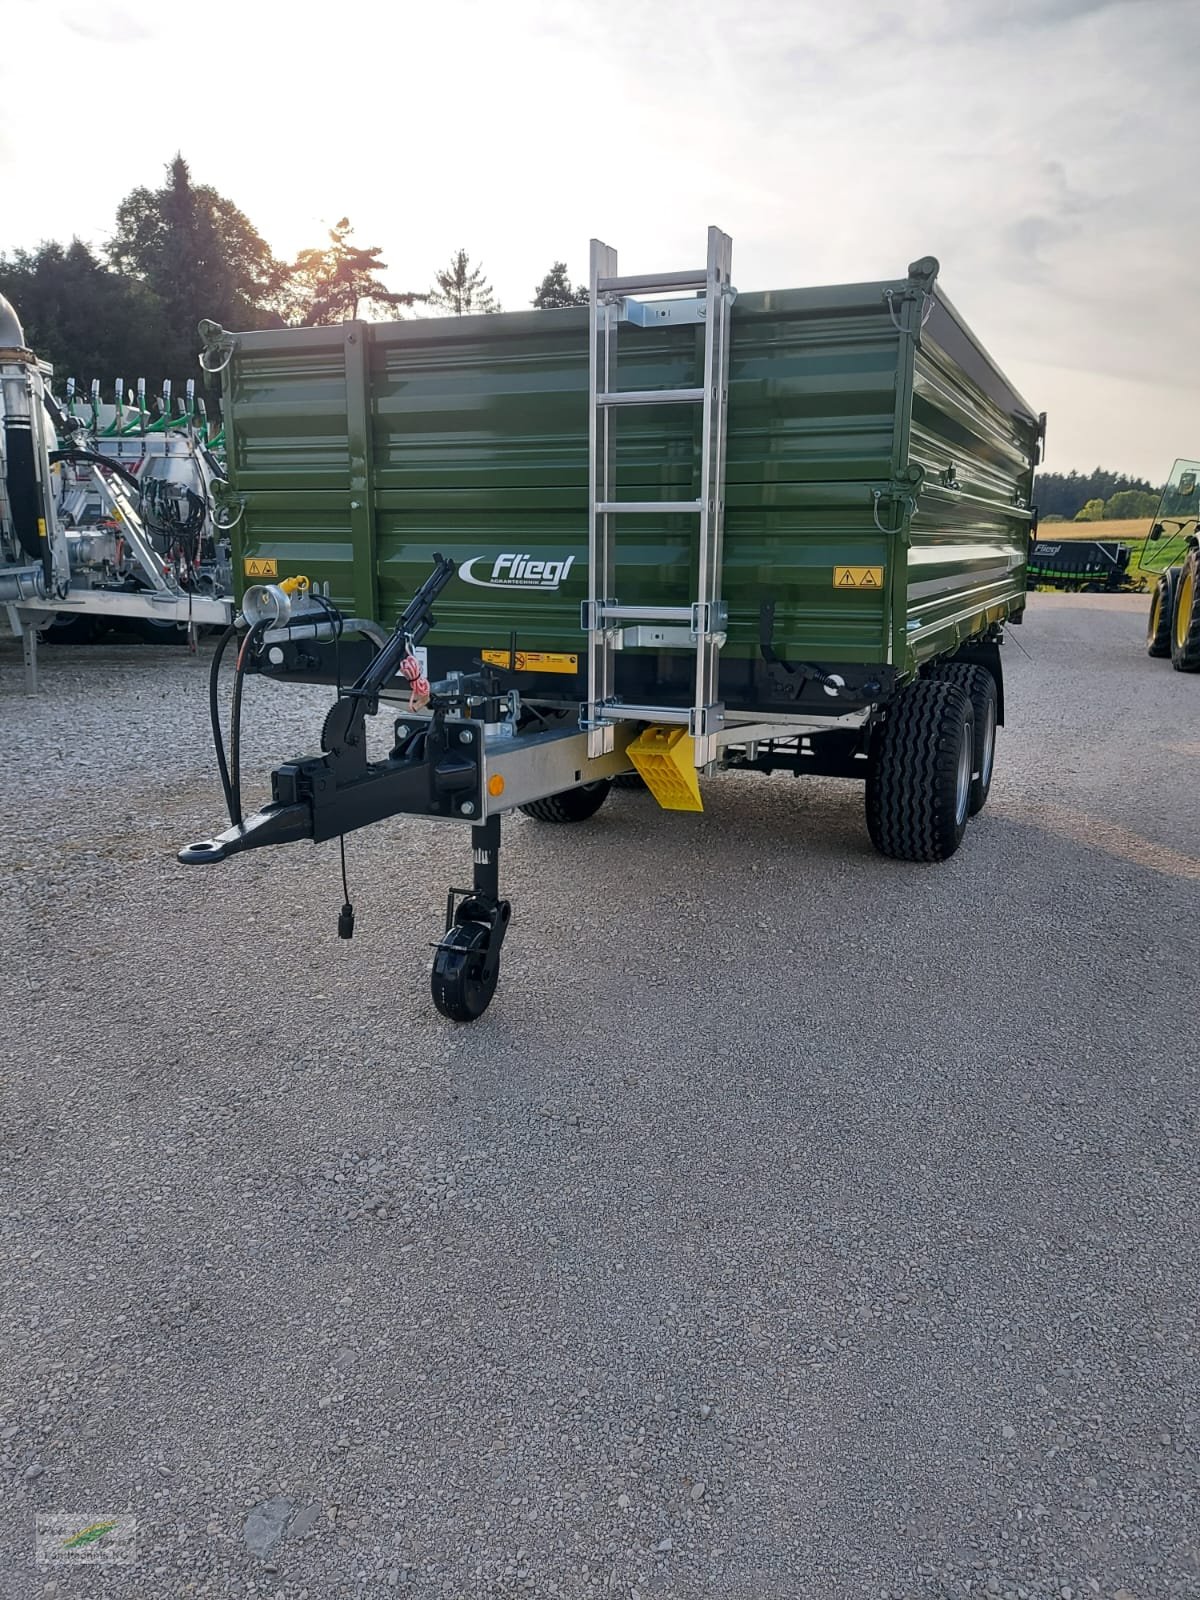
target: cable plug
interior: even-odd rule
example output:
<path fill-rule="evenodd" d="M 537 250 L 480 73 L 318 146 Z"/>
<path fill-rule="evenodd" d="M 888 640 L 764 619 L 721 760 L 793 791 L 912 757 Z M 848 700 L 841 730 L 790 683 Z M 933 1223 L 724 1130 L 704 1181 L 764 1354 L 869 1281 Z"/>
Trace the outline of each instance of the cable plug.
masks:
<path fill-rule="evenodd" d="M 353 906 L 350 902 L 346 900 L 338 916 L 337 925 L 338 938 L 345 940 L 353 939 L 355 920 L 355 914 Z"/>

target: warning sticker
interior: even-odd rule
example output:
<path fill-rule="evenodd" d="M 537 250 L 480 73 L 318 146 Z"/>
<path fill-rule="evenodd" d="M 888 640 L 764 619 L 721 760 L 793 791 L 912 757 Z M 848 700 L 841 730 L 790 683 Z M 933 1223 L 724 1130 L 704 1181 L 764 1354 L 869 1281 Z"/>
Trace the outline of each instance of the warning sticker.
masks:
<path fill-rule="evenodd" d="M 506 650 L 483 650 L 482 657 L 484 663 L 519 672 L 535 672 L 573 674 L 577 672 L 579 659 L 577 654 L 536 652 L 517 650 L 514 667 L 511 652 Z"/>
<path fill-rule="evenodd" d="M 833 586 L 838 588 L 860 590 L 882 590 L 884 570 L 883 566 L 834 566 Z"/>
<path fill-rule="evenodd" d="M 244 572 L 246 577 L 253 578 L 273 578 L 277 576 L 278 564 L 275 558 L 248 558 L 244 559 Z"/>

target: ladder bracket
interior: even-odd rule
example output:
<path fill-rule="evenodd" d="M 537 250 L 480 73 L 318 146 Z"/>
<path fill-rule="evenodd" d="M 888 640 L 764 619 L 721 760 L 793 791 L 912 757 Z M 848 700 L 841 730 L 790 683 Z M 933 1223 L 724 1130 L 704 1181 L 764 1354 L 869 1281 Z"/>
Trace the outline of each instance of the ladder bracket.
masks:
<path fill-rule="evenodd" d="M 693 738 L 700 740 L 714 736 L 723 729 L 725 720 L 725 705 L 719 702 L 691 708 L 689 724 L 689 730 Z"/>
<path fill-rule="evenodd" d="M 687 626 L 656 625 L 651 624 L 626 628 L 618 631 L 615 641 L 615 647 L 621 649 L 650 648 L 694 648 L 698 641 L 698 636 Z M 723 631 L 711 636 L 713 643 L 722 648 L 728 637 Z"/>
<path fill-rule="evenodd" d="M 637 327 L 657 327 L 673 325 L 702 323 L 705 318 L 705 299 L 701 296 L 690 296 L 680 299 L 645 301 L 625 298 L 620 303 L 620 318 Z"/>
<path fill-rule="evenodd" d="M 703 323 L 706 319 L 707 297 L 700 295 L 673 299 L 641 300 L 615 295 L 605 297 L 606 302 L 617 306 L 620 319 L 640 328 Z M 738 292 L 731 285 L 721 291 L 722 298 L 732 305 Z"/>
<path fill-rule="evenodd" d="M 728 605 L 724 600 L 713 602 L 697 602 L 692 605 L 691 635 L 693 639 L 726 632 L 728 617 Z"/>

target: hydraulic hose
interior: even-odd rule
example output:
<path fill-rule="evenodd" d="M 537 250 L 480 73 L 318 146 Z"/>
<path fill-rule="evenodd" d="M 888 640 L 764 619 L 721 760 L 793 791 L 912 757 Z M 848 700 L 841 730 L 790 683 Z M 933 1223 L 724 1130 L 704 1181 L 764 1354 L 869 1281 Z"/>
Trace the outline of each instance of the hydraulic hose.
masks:
<path fill-rule="evenodd" d="M 116 474 L 136 493 L 140 495 L 141 485 L 137 477 L 116 461 L 100 453 L 76 447 L 56 450 L 49 453 L 49 460 L 52 464 L 61 461 L 89 461 Z"/>

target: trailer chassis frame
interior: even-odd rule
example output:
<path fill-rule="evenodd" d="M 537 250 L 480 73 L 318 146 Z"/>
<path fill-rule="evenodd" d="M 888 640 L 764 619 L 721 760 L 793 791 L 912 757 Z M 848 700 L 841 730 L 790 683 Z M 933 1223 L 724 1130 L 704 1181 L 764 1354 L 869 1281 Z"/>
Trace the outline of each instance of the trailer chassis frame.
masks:
<path fill-rule="evenodd" d="M 430 607 L 455 567 L 439 558 L 439 566 L 360 679 L 336 700 L 325 721 L 319 751 L 278 765 L 271 774 L 271 801 L 249 817 L 234 816 L 227 830 L 183 847 L 178 858 L 184 865 L 211 865 L 247 851 L 305 840 L 328 841 L 398 814 L 469 824 L 472 830 L 472 885 L 448 890 L 444 932 L 435 949 L 431 987 L 437 1008 L 456 1021 L 474 1021 L 490 1003 L 498 978 L 500 953 L 511 918 L 511 905 L 500 893 L 501 816 L 507 811 L 633 770 L 627 747 L 641 730 L 640 722 L 613 717 L 610 748 L 593 756 L 587 730 L 567 722 L 522 733 L 514 727 L 519 697 L 502 692 L 494 671 L 460 675 L 428 687 L 429 707 L 405 712 L 394 719 L 392 748 L 382 760 L 367 759 L 366 718 L 379 712 L 383 695 L 434 621 Z M 801 714 L 769 719 L 732 716 L 717 735 L 718 753 L 728 752 L 727 764 L 767 770 L 801 759 L 775 750 L 834 736 L 839 761 L 862 748 L 871 713 L 863 710 L 817 717 Z M 343 938 L 353 936 L 354 910 L 347 900 L 337 925 Z M 254 643 L 278 636 L 262 626 Z"/>

